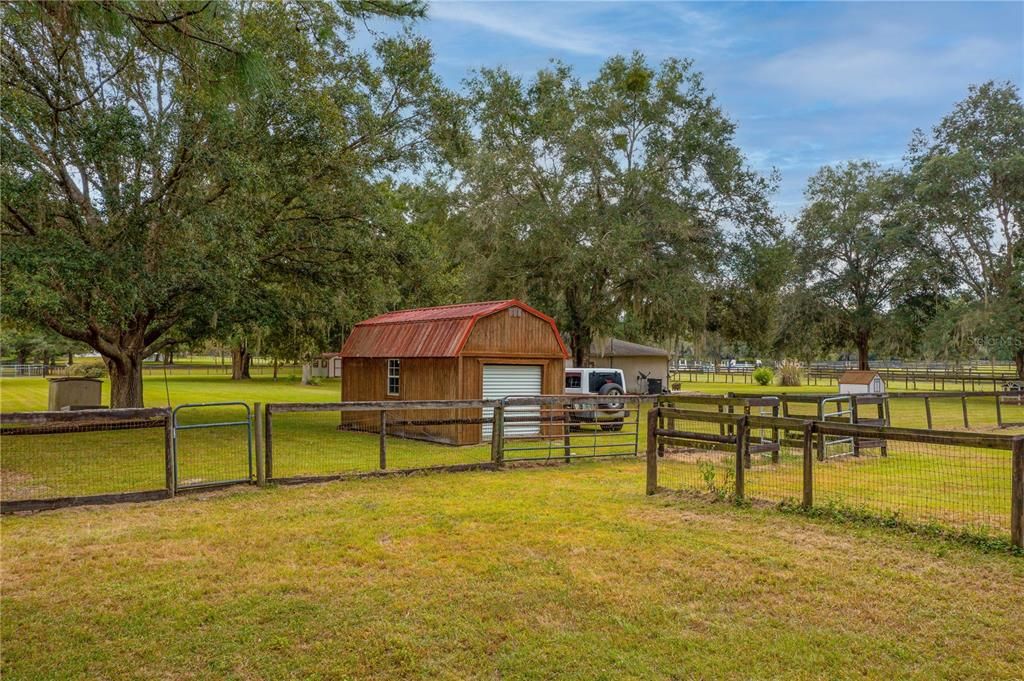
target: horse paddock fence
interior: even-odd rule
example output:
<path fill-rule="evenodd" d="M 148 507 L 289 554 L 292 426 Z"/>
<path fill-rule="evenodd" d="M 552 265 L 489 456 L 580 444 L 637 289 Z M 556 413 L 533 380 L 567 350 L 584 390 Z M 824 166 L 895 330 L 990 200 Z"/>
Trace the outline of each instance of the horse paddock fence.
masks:
<path fill-rule="evenodd" d="M 757 415 L 723 413 L 658 406 L 648 414 L 646 488 L 648 495 L 664 491 L 684 491 L 725 498 L 773 503 L 790 503 L 806 508 L 835 507 L 920 525 L 933 525 L 969 533 L 1008 535 L 1013 545 L 1024 548 L 1024 436 L 898 428 L 882 425 L 844 423 Z"/>

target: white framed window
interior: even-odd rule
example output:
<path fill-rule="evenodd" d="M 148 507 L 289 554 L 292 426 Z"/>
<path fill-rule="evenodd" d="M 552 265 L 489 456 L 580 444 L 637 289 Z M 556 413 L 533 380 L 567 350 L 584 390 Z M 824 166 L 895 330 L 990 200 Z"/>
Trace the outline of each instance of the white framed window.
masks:
<path fill-rule="evenodd" d="M 387 394 L 390 396 L 398 396 L 400 393 L 400 359 L 389 359 L 387 366 Z"/>

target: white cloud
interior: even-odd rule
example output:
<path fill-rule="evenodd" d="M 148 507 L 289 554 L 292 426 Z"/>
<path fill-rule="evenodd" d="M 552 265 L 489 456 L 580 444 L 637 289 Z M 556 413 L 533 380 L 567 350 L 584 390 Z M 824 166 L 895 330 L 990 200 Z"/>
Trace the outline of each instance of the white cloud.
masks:
<path fill-rule="evenodd" d="M 469 24 L 491 32 L 523 40 L 538 46 L 556 49 L 582 55 L 602 55 L 609 53 L 608 44 L 612 37 L 591 29 L 584 28 L 581 23 L 583 17 L 577 13 L 551 12 L 549 7 L 533 3 L 511 4 L 437 2 L 430 6 L 429 14 L 431 18 Z"/>
<path fill-rule="evenodd" d="M 584 56 L 604 56 L 629 53 L 639 48 L 655 60 L 682 52 L 692 55 L 719 52 L 737 41 L 737 36 L 715 13 L 704 11 L 684 3 L 666 2 L 643 3 L 583 2 L 441 2 L 433 2 L 428 10 L 431 19 L 474 26 L 491 33 L 523 41 L 537 47 L 558 50 Z"/>
<path fill-rule="evenodd" d="M 824 99 L 835 103 L 870 102 L 927 97 L 948 91 L 951 86 L 959 90 L 965 83 L 976 81 L 1005 58 L 1007 48 L 994 40 L 983 37 L 965 38 L 953 46 L 937 47 L 921 47 L 905 34 L 894 31 L 882 30 L 853 38 L 809 44 L 780 53 L 757 66 L 754 71 L 755 78 L 766 84 L 784 89 L 810 99 Z"/>

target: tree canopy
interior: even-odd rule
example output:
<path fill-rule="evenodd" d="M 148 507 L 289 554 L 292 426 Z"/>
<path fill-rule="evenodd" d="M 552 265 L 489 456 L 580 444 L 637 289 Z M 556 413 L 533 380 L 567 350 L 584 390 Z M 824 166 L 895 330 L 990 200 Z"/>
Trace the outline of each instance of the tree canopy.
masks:
<path fill-rule="evenodd" d="M 296 3 L 14 3 L 3 7 L 3 176 L 5 256 L 5 311 L 95 348 L 109 364 L 113 406 L 141 405 L 141 360 L 176 340 L 171 330 L 193 336 L 213 326 L 252 285 L 308 287 L 332 278 L 352 259 L 374 254 L 373 199 L 380 175 L 422 160 L 444 99 L 432 70 L 429 44 L 409 34 L 377 39 L 370 54 L 351 49 L 355 18 L 370 15 L 409 17 L 423 13 L 419 3 Z"/>
<path fill-rule="evenodd" d="M 733 139 L 735 125 L 724 116 L 689 61 L 669 60 L 654 68 L 639 54 L 609 59 L 592 82 L 582 83 L 568 66 L 556 63 L 527 82 L 503 69 L 484 69 L 468 82 L 466 97 L 473 138 L 457 161 L 459 210 L 464 217 L 465 257 L 484 265 L 467 270 L 469 288 L 483 296 L 520 296 L 554 313 L 581 362 L 595 335 L 612 331 L 619 324 L 628 324 L 647 338 L 663 338 L 700 327 L 700 293 L 713 278 L 723 257 L 724 229 L 759 231 L 774 223 L 767 201 L 770 183 L 748 169 Z"/>

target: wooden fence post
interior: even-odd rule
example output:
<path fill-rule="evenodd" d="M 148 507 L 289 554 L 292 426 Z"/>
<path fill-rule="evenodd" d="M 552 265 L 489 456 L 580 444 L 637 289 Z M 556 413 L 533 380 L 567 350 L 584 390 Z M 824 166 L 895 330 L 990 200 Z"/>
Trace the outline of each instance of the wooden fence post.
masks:
<path fill-rule="evenodd" d="M 858 396 L 855 394 L 850 396 L 850 406 L 852 419 L 852 423 L 856 424 L 860 421 L 858 409 Z M 854 457 L 860 457 L 860 440 L 855 434 L 852 438 L 853 454 Z"/>
<path fill-rule="evenodd" d="M 565 463 L 569 463 L 571 459 L 571 444 L 570 417 L 572 408 L 572 403 L 567 403 L 564 407 L 562 422 L 564 459 Z"/>
<path fill-rule="evenodd" d="M 261 402 L 255 402 L 253 411 L 254 419 L 254 432 L 256 480 L 258 486 L 266 486 L 265 461 L 265 445 L 263 411 Z"/>
<path fill-rule="evenodd" d="M 383 409 L 380 410 L 379 425 L 379 467 L 382 471 L 387 469 L 386 444 L 386 440 L 387 428 L 386 424 L 387 420 L 387 411 Z"/>
<path fill-rule="evenodd" d="M 1014 437 L 1012 448 L 1012 473 L 1011 496 L 1011 540 L 1014 546 L 1024 549 L 1024 436 Z"/>
<path fill-rule="evenodd" d="M 657 412 L 657 419 L 656 424 L 658 428 L 663 428 L 665 425 L 665 419 L 661 415 L 661 406 L 660 401 L 656 398 L 653 410 Z M 658 441 L 658 456 L 660 457 L 664 456 L 665 445 L 663 439 Z M 650 427 L 650 423 L 648 421 L 648 428 Z"/>
<path fill-rule="evenodd" d="M 497 466 L 502 466 L 504 462 L 503 455 L 503 438 L 504 416 L 504 408 L 502 405 L 494 406 L 492 417 L 493 418 L 491 440 L 491 458 L 493 463 Z"/>
<path fill-rule="evenodd" d="M 962 403 L 962 407 L 964 428 L 967 429 L 969 428 L 968 414 L 967 401 L 967 396 L 964 394 L 962 394 L 961 399 Z"/>
<path fill-rule="evenodd" d="M 825 442 L 824 435 L 819 431 L 817 438 L 817 457 L 819 461 L 825 461 Z M 818 422 L 825 422 L 824 407 L 824 403 L 819 400 L 818 405 Z"/>
<path fill-rule="evenodd" d="M 746 443 L 748 435 L 747 416 L 740 416 L 736 424 L 736 448 L 735 471 L 735 496 L 737 501 L 742 501 L 745 496 L 745 465 Z"/>
<path fill-rule="evenodd" d="M 1002 428 L 1003 426 L 1001 407 L 1001 397 L 998 393 L 994 387 L 993 392 L 996 392 L 995 398 L 995 402 L 997 423 L 997 427 Z"/>
<path fill-rule="evenodd" d="M 652 407 L 648 414 L 647 425 L 646 468 L 646 492 L 649 496 L 655 494 L 657 490 L 657 462 L 659 451 L 657 431 L 658 426 L 660 407 Z"/>
<path fill-rule="evenodd" d="M 803 438 L 803 506 L 806 510 L 813 506 L 813 462 L 814 458 L 813 453 L 813 422 L 808 421 L 804 423 Z"/>
<path fill-rule="evenodd" d="M 171 413 L 168 413 L 165 420 L 164 435 L 165 459 L 165 485 L 169 496 L 172 497 L 176 495 L 176 466 L 174 446 L 174 439 L 173 418 Z"/>
<path fill-rule="evenodd" d="M 264 439 L 264 471 L 265 479 L 269 481 L 273 479 L 273 441 L 272 418 L 272 409 L 271 405 L 264 405 L 264 425 L 263 429 Z"/>
<path fill-rule="evenodd" d="M 775 448 L 772 452 L 772 463 L 777 464 L 780 460 L 782 445 L 780 431 L 776 425 L 773 425 L 771 432 L 772 433 L 771 438 L 775 444 Z M 776 420 L 779 416 L 779 407 L 776 403 L 772 408 L 772 415 Z"/>
<path fill-rule="evenodd" d="M 928 431 L 932 429 L 932 417 L 930 401 L 930 397 L 924 397 L 927 426 Z"/>

